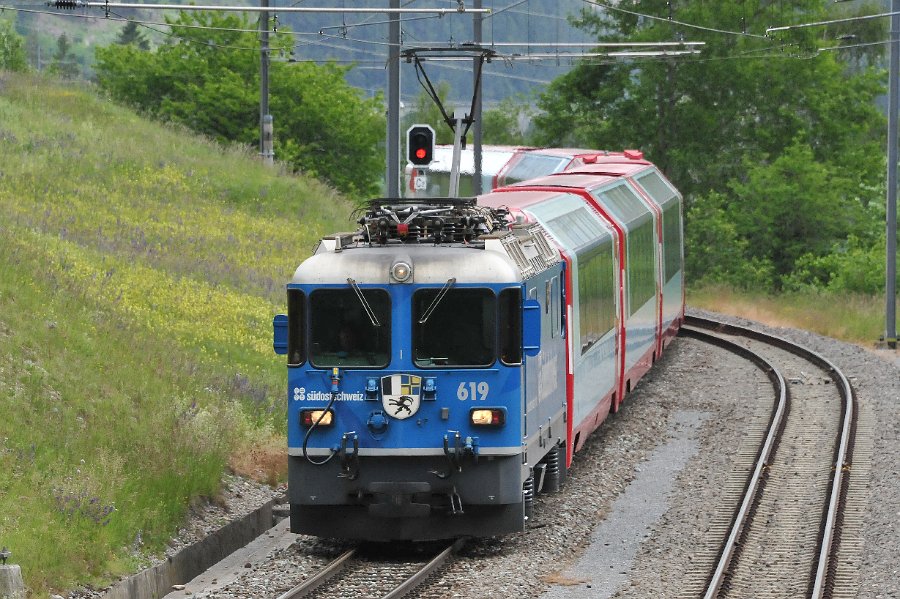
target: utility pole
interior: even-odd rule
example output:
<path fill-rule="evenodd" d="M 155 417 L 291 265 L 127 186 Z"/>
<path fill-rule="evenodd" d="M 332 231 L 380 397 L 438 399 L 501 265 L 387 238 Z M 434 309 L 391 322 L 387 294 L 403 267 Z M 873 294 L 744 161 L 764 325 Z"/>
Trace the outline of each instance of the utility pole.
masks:
<path fill-rule="evenodd" d="M 478 195 L 484 192 L 482 181 L 482 95 L 479 79 L 481 74 L 480 69 L 481 58 L 473 58 L 473 69 L 474 73 L 473 82 L 475 93 L 473 112 L 471 116 L 474 120 L 474 129 L 473 133 L 474 139 L 474 194 Z M 473 17 L 473 25 L 474 43 L 476 47 L 480 47 L 482 40 L 482 30 L 483 18 L 482 13 L 476 12 Z M 473 8 L 482 9 L 482 0 L 473 0 Z"/>
<path fill-rule="evenodd" d="M 387 118 L 386 147 L 386 197 L 393 198 L 400 198 L 400 50 L 400 13 L 391 11 L 389 22 L 388 76 L 387 89 Z M 390 9 L 400 9 L 400 0 L 390 0 Z"/>
<path fill-rule="evenodd" d="M 887 176 L 886 271 L 886 313 L 884 343 L 891 348 L 897 348 L 896 315 L 896 283 L 897 223 L 898 114 L 900 110 L 900 13 L 900 0 L 892 0 L 889 84 Z"/>
<path fill-rule="evenodd" d="M 265 163 L 271 166 L 274 162 L 273 139 L 274 134 L 273 127 L 273 119 L 269 111 L 269 34 L 268 30 L 269 20 L 269 12 L 265 10 L 269 5 L 268 0 L 260 0 L 263 11 L 260 15 L 259 24 L 261 51 L 261 78 L 260 101 L 260 155 Z"/>

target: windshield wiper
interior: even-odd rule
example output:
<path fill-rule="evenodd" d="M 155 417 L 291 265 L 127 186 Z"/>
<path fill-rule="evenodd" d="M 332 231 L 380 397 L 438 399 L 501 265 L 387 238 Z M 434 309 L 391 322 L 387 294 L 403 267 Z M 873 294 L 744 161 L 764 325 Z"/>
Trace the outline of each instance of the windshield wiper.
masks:
<path fill-rule="evenodd" d="M 347 281 L 357 296 L 361 303 L 371 323 L 375 327 L 380 327 L 381 325 L 372 309 L 366 300 L 361 290 L 353 278 L 348 278 Z"/>
<path fill-rule="evenodd" d="M 418 322 L 418 324 L 425 324 L 428 319 L 442 300 L 449 290 L 456 282 L 456 278 L 450 278 L 442 288 L 425 312 L 422 317 Z"/>

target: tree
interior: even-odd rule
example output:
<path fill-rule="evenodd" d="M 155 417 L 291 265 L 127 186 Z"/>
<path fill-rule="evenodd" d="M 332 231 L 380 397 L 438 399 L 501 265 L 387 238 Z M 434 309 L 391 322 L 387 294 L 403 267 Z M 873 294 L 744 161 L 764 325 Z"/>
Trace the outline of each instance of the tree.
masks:
<path fill-rule="evenodd" d="M 26 71 L 28 67 L 24 40 L 14 29 L 12 21 L 7 19 L 0 19 L 0 69 L 12 71 Z"/>
<path fill-rule="evenodd" d="M 57 39 L 57 49 L 52 58 L 49 72 L 65 79 L 74 79 L 80 74 L 80 67 L 76 57 L 72 51 L 72 46 L 64 32 Z"/>
<path fill-rule="evenodd" d="M 505 99 L 495 108 L 483 111 L 483 139 L 485 144 L 514 145 L 526 145 L 525 136 L 520 125 L 520 117 L 528 115 L 528 107 L 520 100 L 511 97 Z"/>
<path fill-rule="evenodd" d="M 231 14 L 197 12 L 180 14 L 173 24 L 200 25 L 204 28 L 179 28 L 179 36 L 151 51 L 141 51 L 133 44 L 107 46 L 96 50 L 98 83 L 115 99 L 140 108 L 160 118 L 175 121 L 222 141 L 235 141 L 257 146 L 259 132 L 259 44 L 248 19 Z M 350 87 L 343 78 L 348 69 L 334 65 L 320 66 L 308 63 L 274 62 L 270 64 L 270 106 L 275 125 L 274 151 L 277 157 L 290 163 L 296 169 L 324 179 L 348 194 L 368 195 L 376 192 L 384 169 L 381 149 L 385 128 L 381 97 L 365 99 L 359 90 Z M 292 42 L 289 31 L 281 28 L 272 42 L 273 56 L 288 50 Z"/>
<path fill-rule="evenodd" d="M 412 124 L 428 124 L 435 130 L 436 144 L 454 144 L 454 131 L 447 125 L 439 107 L 424 89 L 416 97 L 411 111 L 404 117 L 401 128 L 404 133 Z M 451 90 L 450 83 L 441 80 L 435 87 L 436 93 L 450 116 L 453 111 L 452 107 L 448 106 L 448 98 Z"/>
<path fill-rule="evenodd" d="M 743 261 L 754 264 L 753 273 L 769 272 L 769 286 L 777 289 L 805 247 L 816 253 L 829 252 L 836 239 L 853 230 L 864 206 L 883 175 L 882 155 L 884 122 L 873 101 L 883 90 L 883 73 L 861 63 L 849 68 L 838 52 L 818 51 L 821 45 L 837 45 L 833 39 L 823 43 L 822 30 L 797 29 L 773 38 L 762 35 L 766 26 L 775 23 L 814 21 L 825 17 L 823 1 L 801 0 L 790 3 L 766 3 L 645 0 L 638 5 L 622 3 L 585 14 L 580 24 L 602 41 L 672 41 L 681 39 L 706 42 L 701 56 L 581 65 L 555 81 L 538 102 L 543 113 L 536 117 L 539 143 L 614 149 L 638 146 L 686 193 L 688 205 L 714 197 L 717 212 L 725 222 L 713 223 L 738 243 Z M 716 265 L 690 263 L 704 252 L 695 247 L 687 253 L 689 269 L 698 277 L 721 271 Z M 708 248 L 707 256 L 731 255 L 732 248 Z M 834 217 L 825 222 L 803 220 L 823 215 L 806 212 L 826 211 Z M 700 222 L 691 210 L 686 223 L 688 235 Z M 703 28 L 690 28 L 680 23 L 695 24 Z"/>
<path fill-rule="evenodd" d="M 136 21 L 128 21 L 119 34 L 115 43 L 122 45 L 133 45 L 142 50 L 149 50 L 150 47 L 149 42 L 143 34 L 138 29 Z"/>
<path fill-rule="evenodd" d="M 864 209 L 861 203 L 846 190 L 852 183 L 844 172 L 813 160 L 813 148 L 801 142 L 789 147 L 769 164 L 748 164 L 746 181 L 732 181 L 733 199 L 729 204 L 733 221 L 756 255 L 772 263 L 775 275 L 780 278 L 792 272 L 797 259 L 805 254 L 824 255 L 837 243 L 852 235 L 863 236 L 867 231 Z M 780 286 L 780 280 L 775 280 L 774 286 Z"/>
<path fill-rule="evenodd" d="M 309 174 L 326 179 L 338 188 L 349 193 L 367 196 L 377 192 L 376 182 L 383 174 L 385 166 L 383 150 L 379 144 L 383 143 L 386 127 L 383 115 L 383 99 L 379 96 L 365 100 L 359 90 L 348 85 L 344 78 L 347 69 L 333 64 L 319 66 L 311 63 L 282 64 L 271 75 L 271 108 L 277 119 L 276 155 L 299 166 Z"/>

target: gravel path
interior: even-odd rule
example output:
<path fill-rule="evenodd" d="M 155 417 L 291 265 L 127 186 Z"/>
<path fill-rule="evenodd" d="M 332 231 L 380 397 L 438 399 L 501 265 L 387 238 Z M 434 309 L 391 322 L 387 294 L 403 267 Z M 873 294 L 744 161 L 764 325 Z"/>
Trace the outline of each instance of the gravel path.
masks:
<path fill-rule="evenodd" d="M 621 411 L 607 420 L 576 457 L 562 493 L 536 497 L 534 520 L 523 534 L 471 542 L 444 573 L 440 584 L 420 590 L 419 597 L 601 597 L 634 598 L 693 596 L 682 584 L 691 571 L 702 567 L 704 531 L 716 524 L 717 501 L 724 492 L 746 428 L 753 425 L 758 402 L 771 402 L 769 380 L 746 361 L 695 340 L 679 338 L 628 398 Z M 862 515 L 859 536 L 863 549 L 858 571 L 859 598 L 900 598 L 900 464 L 900 358 L 896 352 L 878 353 L 801 331 L 753 325 L 761 330 L 800 342 L 835 362 L 850 378 L 857 391 L 861 418 L 872 424 L 866 512 Z M 300 536 L 296 543 L 242 573 L 235 582 L 209 595 L 223 599 L 275 596 L 328 554 L 337 550 L 336 545 Z M 728 319 L 740 325 L 752 322 L 692 311 L 696 314 Z"/>

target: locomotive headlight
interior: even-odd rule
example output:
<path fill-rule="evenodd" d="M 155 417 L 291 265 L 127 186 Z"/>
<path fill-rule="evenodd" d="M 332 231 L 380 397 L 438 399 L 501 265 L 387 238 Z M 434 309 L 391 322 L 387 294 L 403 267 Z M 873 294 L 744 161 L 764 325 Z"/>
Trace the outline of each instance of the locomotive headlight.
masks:
<path fill-rule="evenodd" d="M 472 425 L 477 426 L 488 426 L 497 427 L 505 425 L 506 414 L 506 410 L 502 408 L 487 408 L 483 409 L 472 409 L 470 412 L 470 420 Z"/>
<path fill-rule="evenodd" d="M 330 426 L 333 424 L 334 414 L 332 410 L 301 410 L 299 419 L 302 427 L 309 428 L 315 425 L 318 426 Z"/>
<path fill-rule="evenodd" d="M 396 262 L 391 269 L 391 277 L 396 281 L 402 283 L 408 281 L 412 274 L 412 268 L 407 262 Z"/>

